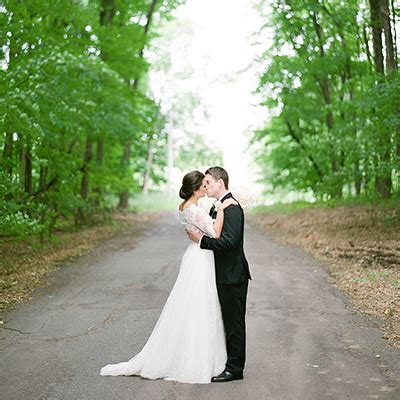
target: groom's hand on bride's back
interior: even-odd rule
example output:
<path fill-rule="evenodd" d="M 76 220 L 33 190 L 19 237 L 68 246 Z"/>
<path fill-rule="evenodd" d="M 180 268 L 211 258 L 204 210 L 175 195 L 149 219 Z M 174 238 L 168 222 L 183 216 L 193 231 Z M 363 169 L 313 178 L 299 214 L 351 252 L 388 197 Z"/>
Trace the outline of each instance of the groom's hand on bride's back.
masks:
<path fill-rule="evenodd" d="M 194 231 L 188 230 L 186 230 L 187 235 L 190 240 L 196 243 L 199 243 L 203 235 L 202 233 Z"/>

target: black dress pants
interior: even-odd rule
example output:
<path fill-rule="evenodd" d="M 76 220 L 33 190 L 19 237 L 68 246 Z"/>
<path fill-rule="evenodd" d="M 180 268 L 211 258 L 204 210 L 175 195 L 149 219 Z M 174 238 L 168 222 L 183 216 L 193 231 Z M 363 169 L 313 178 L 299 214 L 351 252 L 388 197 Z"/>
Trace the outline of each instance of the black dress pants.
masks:
<path fill-rule="evenodd" d="M 237 284 L 217 284 L 219 299 L 221 306 L 223 320 L 224 324 L 227 349 L 227 356 L 226 370 L 234 374 L 240 373 L 244 370 L 245 360 L 246 344 L 245 321 L 246 303 L 248 284 L 248 279 L 245 282 Z"/>

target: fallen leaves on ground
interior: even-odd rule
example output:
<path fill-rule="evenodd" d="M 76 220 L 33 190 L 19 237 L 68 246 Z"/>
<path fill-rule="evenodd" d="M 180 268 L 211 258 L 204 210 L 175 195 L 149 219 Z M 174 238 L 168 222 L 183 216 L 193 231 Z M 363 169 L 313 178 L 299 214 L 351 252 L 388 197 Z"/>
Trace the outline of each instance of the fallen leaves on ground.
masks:
<path fill-rule="evenodd" d="M 330 274 L 330 281 L 351 296 L 357 309 L 368 316 L 377 317 L 384 338 L 389 339 L 396 347 L 400 347 L 400 220 L 394 218 L 394 210 L 383 210 L 378 207 L 357 205 L 328 208 L 314 207 L 290 213 L 267 212 L 248 215 L 248 221 L 255 227 L 266 231 L 285 243 L 294 244 L 312 253 L 316 258 L 324 262 Z"/>

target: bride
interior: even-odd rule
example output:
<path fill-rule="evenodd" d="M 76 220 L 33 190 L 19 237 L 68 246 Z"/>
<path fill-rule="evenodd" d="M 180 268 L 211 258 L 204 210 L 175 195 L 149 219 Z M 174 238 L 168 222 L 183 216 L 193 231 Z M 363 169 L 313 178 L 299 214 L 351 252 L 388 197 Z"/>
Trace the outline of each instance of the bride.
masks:
<path fill-rule="evenodd" d="M 147 342 L 141 351 L 127 362 L 107 365 L 101 369 L 100 375 L 137 375 L 150 379 L 161 379 L 190 383 L 210 383 L 211 377 L 219 374 L 224 370 L 227 357 L 224 330 L 215 279 L 215 271 L 213 251 L 202 249 L 196 243 L 190 243 L 183 256 L 178 276 L 157 322 Z M 179 214 L 181 222 L 187 229 L 200 231 L 209 236 L 219 239 L 222 228 L 225 208 L 232 204 L 236 204 L 233 199 L 217 206 L 217 216 L 215 222 L 197 203 L 200 198 L 205 196 L 204 175 L 198 171 L 191 171 L 184 176 L 179 194 L 184 201 L 179 205 Z"/>

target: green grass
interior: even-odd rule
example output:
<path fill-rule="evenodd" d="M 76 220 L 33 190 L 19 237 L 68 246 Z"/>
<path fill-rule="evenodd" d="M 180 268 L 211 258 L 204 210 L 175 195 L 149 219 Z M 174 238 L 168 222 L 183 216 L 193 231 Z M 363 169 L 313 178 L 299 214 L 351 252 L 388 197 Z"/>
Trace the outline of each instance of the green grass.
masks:
<path fill-rule="evenodd" d="M 360 205 L 378 206 L 384 209 L 391 209 L 396 208 L 397 203 L 398 199 L 395 195 L 388 199 L 383 199 L 376 196 L 368 196 L 350 197 L 342 199 L 335 199 L 324 202 L 321 204 L 325 204 L 331 207 L 343 206 Z"/>
<path fill-rule="evenodd" d="M 179 197 L 174 194 L 173 195 L 169 195 L 163 192 L 151 192 L 147 194 L 140 193 L 133 196 L 130 200 L 130 208 L 134 211 L 138 212 L 145 211 L 172 210 L 176 210 L 179 203 L 183 202 Z"/>
<path fill-rule="evenodd" d="M 288 203 L 284 203 L 278 202 L 274 204 L 266 206 L 258 206 L 251 209 L 251 213 L 255 214 L 262 213 L 281 213 L 286 214 L 313 207 L 332 208 L 342 206 L 352 206 L 361 205 L 381 208 L 382 211 L 395 209 L 397 205 L 397 200 L 396 195 L 389 199 L 382 199 L 375 197 L 369 197 L 359 196 L 361 197 L 356 197 L 341 199 L 337 199 L 325 201 L 309 202 L 301 200 Z"/>

